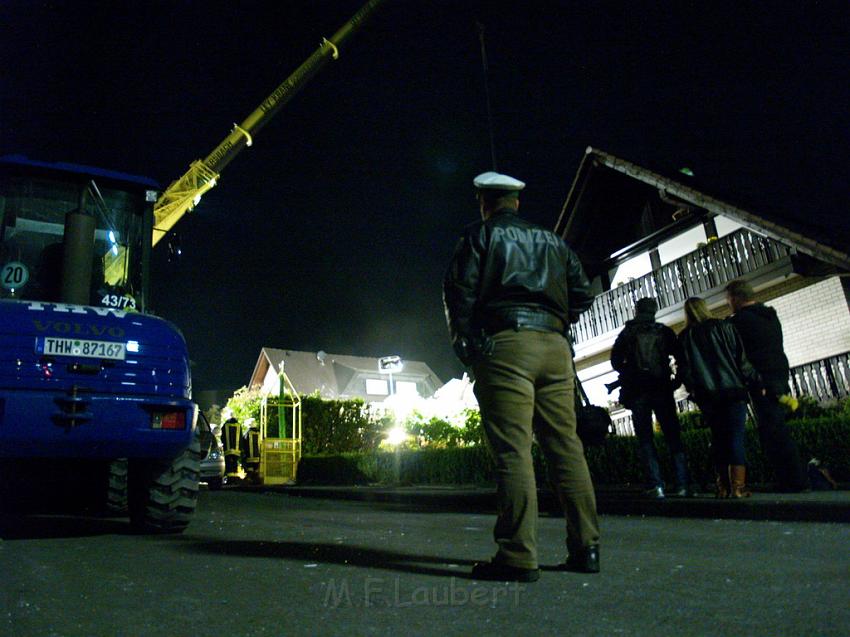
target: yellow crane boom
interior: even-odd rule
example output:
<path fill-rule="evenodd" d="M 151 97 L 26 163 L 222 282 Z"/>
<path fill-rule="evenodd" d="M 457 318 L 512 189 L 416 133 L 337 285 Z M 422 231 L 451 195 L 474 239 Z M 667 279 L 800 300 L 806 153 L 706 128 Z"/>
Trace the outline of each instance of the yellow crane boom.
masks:
<path fill-rule="evenodd" d="M 154 247 L 180 219 L 197 205 L 201 197 L 216 184 L 222 170 L 244 148 L 252 144 L 253 138 L 268 121 L 331 59 L 337 59 L 342 44 L 365 23 L 370 16 L 385 0 L 370 0 L 329 39 L 323 39 L 317 50 L 266 98 L 241 124 L 236 124 L 227 136 L 206 158 L 192 162 L 187 172 L 173 183 L 161 194 L 154 207 L 154 223 L 152 241 Z"/>

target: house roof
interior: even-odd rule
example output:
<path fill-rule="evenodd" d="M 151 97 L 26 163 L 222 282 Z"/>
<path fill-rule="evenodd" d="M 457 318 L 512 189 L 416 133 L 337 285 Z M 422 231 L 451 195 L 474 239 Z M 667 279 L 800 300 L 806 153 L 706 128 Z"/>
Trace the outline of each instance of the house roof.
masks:
<path fill-rule="evenodd" d="M 658 242 L 714 214 L 723 215 L 758 233 L 792 246 L 818 260 L 844 270 L 850 270 L 850 230 L 846 226 L 823 228 L 812 222 L 788 219 L 773 211 L 757 210 L 749 203 L 746 208 L 726 194 L 722 200 L 706 193 L 711 186 L 683 174 L 673 176 L 654 171 L 588 146 L 556 225 L 556 231 L 577 251 L 591 277 L 600 274 L 610 263 L 611 255 L 628 253 L 630 248 L 648 240 Z M 722 188 L 714 187 L 711 192 L 722 192 Z"/>
<path fill-rule="evenodd" d="M 378 358 L 364 357 L 316 352 L 286 350 L 264 347 L 261 351 L 251 379 L 250 385 L 261 383 L 271 365 L 276 371 L 282 367 L 298 393 L 308 394 L 318 391 L 323 397 L 330 398 L 360 394 L 350 389 L 351 380 L 365 373 L 371 375 L 378 373 Z M 435 391 L 443 384 L 426 363 L 419 361 L 405 360 L 403 370 L 393 375 L 396 380 L 408 380 L 425 381 L 431 388 L 431 392 Z"/>

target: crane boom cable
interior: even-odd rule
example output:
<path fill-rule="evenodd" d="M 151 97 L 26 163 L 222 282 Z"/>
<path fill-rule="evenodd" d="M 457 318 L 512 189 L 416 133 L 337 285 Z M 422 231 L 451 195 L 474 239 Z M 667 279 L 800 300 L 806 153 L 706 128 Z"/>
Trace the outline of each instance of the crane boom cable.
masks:
<path fill-rule="evenodd" d="M 329 39 L 324 38 L 315 52 L 309 57 L 283 82 L 240 124 L 236 124 L 224 140 L 204 159 L 193 161 L 187 172 L 164 191 L 154 206 L 154 224 L 152 242 L 155 246 L 179 220 L 196 206 L 203 194 L 215 186 L 222 171 L 246 146 L 250 146 L 255 136 L 270 119 L 311 79 L 320 71 L 329 60 L 338 58 L 341 45 L 361 27 L 371 15 L 386 0 L 370 0 Z"/>

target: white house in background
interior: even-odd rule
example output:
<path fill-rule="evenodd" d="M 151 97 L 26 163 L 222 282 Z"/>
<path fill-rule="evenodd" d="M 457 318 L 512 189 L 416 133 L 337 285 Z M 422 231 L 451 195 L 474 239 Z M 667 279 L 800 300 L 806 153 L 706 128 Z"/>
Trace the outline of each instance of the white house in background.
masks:
<path fill-rule="evenodd" d="M 692 176 L 666 177 L 593 148 L 587 149 L 555 229 L 579 255 L 597 294 L 594 304 L 572 328 L 579 376 L 593 403 L 605 405 L 611 398 L 603 385 L 617 378 L 609 363 L 611 347 L 625 322 L 633 317 L 634 301 L 647 295 L 656 298 L 660 308 L 657 319 L 679 332 L 684 325 L 683 303 L 690 296 L 704 297 L 717 317 L 727 316 L 724 286 L 733 279 L 746 279 L 756 288 L 758 299 L 775 308 L 782 323 L 786 349 L 792 368 L 792 388 L 797 392 L 825 398 L 847 395 L 850 390 L 850 239 L 833 231 L 793 224 L 762 213 L 755 213 L 709 196 L 695 188 Z"/>
<path fill-rule="evenodd" d="M 264 392 L 276 394 L 279 390 L 279 371 L 283 369 L 298 392 L 303 395 L 317 392 L 325 399 L 361 398 L 368 403 L 381 403 L 391 395 L 430 397 L 442 386 L 442 382 L 425 362 L 404 360 L 400 370 L 389 373 L 382 371 L 379 364 L 382 359 L 317 352 L 294 351 L 264 347 L 260 353 L 249 383 L 249 387 L 261 387 Z"/>

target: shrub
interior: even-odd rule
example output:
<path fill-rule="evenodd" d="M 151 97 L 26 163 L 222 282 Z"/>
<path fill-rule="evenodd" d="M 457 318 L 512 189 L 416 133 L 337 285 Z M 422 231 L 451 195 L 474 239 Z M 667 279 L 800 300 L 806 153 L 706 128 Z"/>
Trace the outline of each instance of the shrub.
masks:
<path fill-rule="evenodd" d="M 250 389 L 244 386 L 235 391 L 233 395 L 227 402 L 226 407 L 231 409 L 235 418 L 241 423 L 248 418 L 253 418 L 259 423 L 262 399 L 263 397 L 259 388 L 254 388 Z"/>
<path fill-rule="evenodd" d="M 405 428 L 416 440 L 415 447 L 440 448 L 457 448 L 484 444 L 484 435 L 479 411 L 474 409 L 466 409 L 463 413 L 464 423 L 460 426 L 456 426 L 444 418 L 435 417 L 425 420 L 417 414 L 408 419 L 405 424 Z"/>
<path fill-rule="evenodd" d="M 379 483 L 384 484 L 484 484 L 493 482 L 493 466 L 487 451 L 482 446 L 468 448 L 408 450 L 392 452 L 354 453 L 305 457 L 299 465 L 298 481 L 302 484 L 330 485 Z"/>
<path fill-rule="evenodd" d="M 299 470 L 299 482 L 318 484 L 354 484 L 373 483 L 396 484 L 452 484 L 493 483 L 493 464 L 485 445 L 451 448 L 430 448 L 419 450 L 401 450 L 394 453 L 381 452 L 342 454 L 331 456 L 303 458 Z M 813 457 L 819 458 L 838 482 L 850 480 L 850 418 L 840 417 L 789 422 L 791 434 L 798 444 L 804 462 Z M 608 437 L 604 445 L 585 449 L 589 467 L 595 484 L 641 484 L 645 481 L 644 470 L 639 458 L 637 439 L 630 436 Z M 706 487 L 714 482 L 714 469 L 710 453 L 710 430 L 703 428 L 684 432 L 682 436 L 694 482 Z M 749 481 L 755 483 L 773 480 L 772 471 L 761 450 L 757 432 L 753 427 L 746 427 Z M 663 436 L 657 435 L 656 440 L 662 471 L 666 480 L 672 484 L 673 470 Z M 533 454 L 539 482 L 543 487 L 546 483 L 542 454 L 535 446 Z"/>
<path fill-rule="evenodd" d="M 382 435 L 380 424 L 372 418 L 368 407 L 362 399 L 332 400 L 324 400 L 317 394 L 302 397 L 302 449 L 305 454 L 341 453 L 376 450 Z"/>
<path fill-rule="evenodd" d="M 694 429 L 705 428 L 708 426 L 703 422 L 701 410 L 693 410 L 679 413 L 678 416 L 682 432 L 689 431 Z"/>

